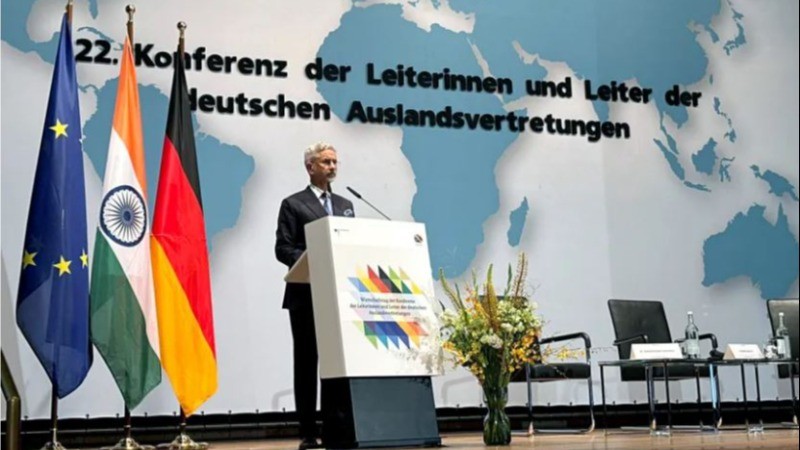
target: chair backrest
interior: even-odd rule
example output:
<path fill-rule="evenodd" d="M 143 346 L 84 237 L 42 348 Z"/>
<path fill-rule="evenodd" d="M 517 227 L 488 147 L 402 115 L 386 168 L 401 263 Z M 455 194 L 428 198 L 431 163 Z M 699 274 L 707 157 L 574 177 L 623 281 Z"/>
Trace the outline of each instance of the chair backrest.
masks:
<path fill-rule="evenodd" d="M 640 335 L 647 335 L 649 343 L 671 343 L 672 339 L 663 305 L 661 301 L 610 299 L 608 304 L 616 339 L 624 339 Z M 629 359 L 631 343 L 618 346 L 619 359 Z"/>
<path fill-rule="evenodd" d="M 779 313 L 784 312 L 784 324 L 789 330 L 791 346 L 791 353 L 793 358 L 798 358 L 800 355 L 800 299 L 770 299 L 767 303 L 773 334 L 777 329 L 779 325 Z"/>

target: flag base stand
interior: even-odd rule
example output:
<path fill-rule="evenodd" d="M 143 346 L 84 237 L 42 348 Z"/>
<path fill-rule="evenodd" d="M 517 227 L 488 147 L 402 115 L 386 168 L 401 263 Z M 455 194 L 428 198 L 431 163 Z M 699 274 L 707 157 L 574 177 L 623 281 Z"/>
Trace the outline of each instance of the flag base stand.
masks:
<path fill-rule="evenodd" d="M 158 450 L 205 450 L 209 448 L 209 444 L 204 442 L 195 442 L 191 437 L 184 433 L 180 433 L 170 444 L 160 444 L 157 446 Z"/>
<path fill-rule="evenodd" d="M 42 448 L 42 450 L 66 450 L 66 449 L 61 443 L 57 441 L 52 441 L 54 442 L 49 442 L 45 444 Z"/>
<path fill-rule="evenodd" d="M 127 437 L 120 440 L 117 444 L 112 447 L 103 447 L 99 450 L 153 450 L 156 448 L 154 446 L 146 445 L 142 445 L 138 443 L 132 438 Z"/>
<path fill-rule="evenodd" d="M 111 447 L 103 447 L 99 450 L 155 450 L 155 447 L 148 445 L 141 445 L 132 438 L 132 418 L 126 402 L 124 413 L 124 418 L 125 422 L 124 429 L 124 437 L 115 445 Z"/>

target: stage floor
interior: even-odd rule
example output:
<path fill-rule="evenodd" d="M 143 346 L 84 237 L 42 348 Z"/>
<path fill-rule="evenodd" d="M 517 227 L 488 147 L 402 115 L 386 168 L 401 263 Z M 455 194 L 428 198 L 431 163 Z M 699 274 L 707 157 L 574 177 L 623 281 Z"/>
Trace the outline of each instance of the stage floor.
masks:
<path fill-rule="evenodd" d="M 798 441 L 800 437 L 797 430 L 770 430 L 758 435 L 748 435 L 743 431 L 724 431 L 717 434 L 675 433 L 670 437 L 651 437 L 647 434 L 631 433 L 605 435 L 601 430 L 588 435 L 537 435 L 533 437 L 514 436 L 509 449 L 533 449 L 542 450 L 559 449 L 582 450 L 607 449 L 671 449 L 676 448 L 682 450 L 709 449 L 800 449 Z M 298 441 L 294 440 L 265 440 L 261 441 L 226 442 L 214 443 L 210 448 L 218 450 L 296 450 Z M 485 448 L 480 433 L 442 434 L 443 444 L 450 450 Z"/>

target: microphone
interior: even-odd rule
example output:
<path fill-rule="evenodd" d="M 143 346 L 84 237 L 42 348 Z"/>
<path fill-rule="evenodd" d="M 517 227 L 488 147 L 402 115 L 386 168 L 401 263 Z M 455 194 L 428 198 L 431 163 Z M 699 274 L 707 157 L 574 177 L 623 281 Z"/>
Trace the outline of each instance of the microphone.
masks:
<path fill-rule="evenodd" d="M 389 217 L 368 201 L 361 196 L 360 194 L 350 187 L 346 185 L 346 189 L 351 193 L 357 198 L 365 203 L 381 215 L 386 219 L 391 221 L 391 218 Z"/>

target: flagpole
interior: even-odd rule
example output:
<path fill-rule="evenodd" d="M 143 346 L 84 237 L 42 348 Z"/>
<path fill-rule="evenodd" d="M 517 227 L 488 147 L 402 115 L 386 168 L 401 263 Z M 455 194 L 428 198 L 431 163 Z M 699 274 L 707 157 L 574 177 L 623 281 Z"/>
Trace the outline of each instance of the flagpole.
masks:
<path fill-rule="evenodd" d="M 68 0 L 66 7 L 67 21 L 71 28 L 72 23 L 73 7 L 74 0 Z"/>
<path fill-rule="evenodd" d="M 185 31 L 188 25 L 182 21 L 177 24 L 179 32 L 179 57 L 182 58 L 185 51 Z"/>
<path fill-rule="evenodd" d="M 182 409 L 181 407 L 180 418 L 179 435 L 184 435 L 186 434 L 187 422 L 186 417 Z"/>
<path fill-rule="evenodd" d="M 57 389 L 55 383 L 52 383 L 51 400 L 51 441 L 45 444 L 42 450 L 66 450 L 58 441 L 57 436 L 58 429 L 57 425 L 58 419 L 58 400 Z M 73 6 L 74 0 L 68 0 L 65 8 L 65 12 L 67 17 L 67 23 L 71 29 L 72 24 Z"/>
<path fill-rule="evenodd" d="M 210 444 L 203 442 L 196 442 L 186 433 L 187 425 L 187 417 L 182 407 L 179 402 L 180 417 L 179 434 L 171 443 L 160 444 L 156 447 L 160 450 L 204 450 L 208 448 Z M 183 67 L 185 50 L 185 31 L 188 25 L 182 21 L 177 24 L 179 32 L 178 50 L 175 60 L 175 71 L 179 70 L 183 71 Z"/>
<path fill-rule="evenodd" d="M 179 404 L 180 415 L 179 434 L 170 444 L 160 444 L 158 447 L 159 450 L 204 450 L 209 448 L 208 443 L 202 442 L 196 442 L 186 433 L 187 425 L 187 418 L 181 406 Z M 176 63 L 178 63 L 177 58 L 181 58 L 181 64 L 185 49 L 185 31 L 187 27 L 186 23 L 182 21 L 177 24 L 179 34 L 178 51 L 176 57 Z"/>
<path fill-rule="evenodd" d="M 58 398 L 56 386 L 54 382 L 52 385 L 51 400 L 51 441 L 45 444 L 42 450 L 66 450 L 58 441 L 57 437 L 58 405 Z"/>
<path fill-rule="evenodd" d="M 124 408 L 124 436 L 117 444 L 112 447 L 102 447 L 101 450 L 154 450 L 155 447 L 148 445 L 141 445 L 132 438 L 132 419 L 130 410 L 126 401 Z M 130 4 L 125 7 L 128 18 L 126 25 L 127 36 L 130 42 L 131 47 L 133 46 L 134 28 L 134 21 L 133 19 L 136 9 L 134 5 Z"/>
<path fill-rule="evenodd" d="M 58 401 L 57 392 L 55 384 L 53 384 L 51 394 L 51 437 L 53 445 L 58 445 L 57 432 L 58 408 Z"/>
<path fill-rule="evenodd" d="M 41 141 L 25 235 L 26 248 L 23 254 L 32 257 L 27 248 L 30 244 L 41 251 L 46 248 L 55 255 L 61 254 L 60 263 L 53 266 L 59 269 L 58 275 L 45 263 L 39 272 L 25 267 L 30 264 L 24 263 L 18 291 L 16 316 L 18 326 L 47 373 L 51 382 L 51 420 L 50 441 L 43 445 L 44 450 L 65 450 L 58 440 L 58 399 L 71 393 L 84 381 L 92 360 L 88 324 L 88 299 L 88 273 L 69 272 L 69 265 L 77 255 L 78 249 L 86 248 L 86 233 L 85 188 L 79 138 L 81 134 L 78 104 L 72 100 L 77 97 L 77 88 L 71 38 L 73 0 L 68 0 L 60 21 L 60 31 L 43 134 Z M 70 318 L 70 322 L 54 323 L 53 316 Z M 59 221 L 51 221 L 49 212 L 57 210 Z M 33 312 L 50 316 L 50 320 L 30 316 Z M 43 279 L 47 279 L 48 289 L 39 289 Z M 56 177 L 62 173 L 78 174 L 74 177 Z M 50 329 L 60 329 L 56 336 L 51 336 Z M 66 348 L 70 350 L 70 358 L 63 358 Z M 70 133 L 64 131 L 70 126 Z"/>
<path fill-rule="evenodd" d="M 134 25 L 133 16 L 136 11 L 135 5 L 130 4 L 126 6 L 126 11 L 128 15 L 127 30 L 128 37 L 132 47 L 134 40 Z"/>
<path fill-rule="evenodd" d="M 124 417 L 125 423 L 124 428 L 125 440 L 132 440 L 132 421 L 130 412 L 127 403 L 124 408 Z"/>

